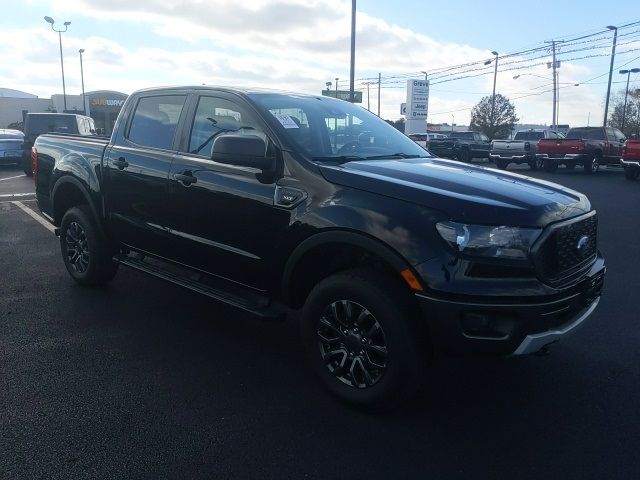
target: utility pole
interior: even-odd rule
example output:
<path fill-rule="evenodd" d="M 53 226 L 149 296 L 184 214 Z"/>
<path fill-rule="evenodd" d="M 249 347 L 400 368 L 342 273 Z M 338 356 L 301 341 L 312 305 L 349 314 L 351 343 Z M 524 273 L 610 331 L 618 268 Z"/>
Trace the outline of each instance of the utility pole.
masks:
<path fill-rule="evenodd" d="M 84 85 L 83 66 L 83 61 L 82 54 L 86 51 L 83 49 L 79 49 L 80 62 L 81 72 L 82 95 L 83 111 L 83 115 L 87 115 L 86 114 L 85 91 Z"/>
<path fill-rule="evenodd" d="M 349 101 L 354 104 L 354 81 L 355 59 L 355 37 L 356 33 L 355 29 L 356 21 L 356 0 L 352 0 L 351 32 L 351 50 L 350 73 L 350 86 Z"/>
<path fill-rule="evenodd" d="M 492 99 L 491 120 L 491 124 L 493 130 L 494 128 L 494 118 L 495 106 L 496 84 L 497 79 L 498 59 L 498 53 L 495 51 L 491 52 L 495 55 L 494 77 L 493 88 Z"/>
<path fill-rule="evenodd" d="M 618 28 L 614 26 L 607 26 L 606 28 L 614 31 L 610 64 L 607 92 L 605 104 L 603 126 L 606 127 L 607 123 L 608 111 L 610 95 L 611 86 L 615 55 L 616 46 L 617 38 Z"/>
<path fill-rule="evenodd" d="M 379 73 L 378 76 L 378 110 L 377 114 L 379 118 L 380 116 L 380 111 L 381 93 L 381 73 Z"/>
<path fill-rule="evenodd" d="M 629 93 L 629 82 L 631 73 L 636 73 L 640 72 L 640 68 L 635 68 L 631 69 L 621 70 L 618 72 L 621 74 L 627 74 L 627 78 L 625 94 L 625 99 L 624 103 L 621 130 L 624 134 L 624 130 L 626 117 L 627 100 Z"/>
<path fill-rule="evenodd" d="M 558 95 L 557 91 L 558 87 L 557 76 L 557 70 L 558 64 L 556 60 L 556 43 L 563 42 L 561 41 L 550 40 L 552 41 L 545 41 L 545 43 L 550 43 L 552 50 L 552 61 L 551 65 L 547 64 L 548 68 L 552 68 L 553 92 L 553 98 L 552 121 L 552 127 L 557 130 L 557 101 Z"/>
<path fill-rule="evenodd" d="M 367 92 L 367 110 L 371 111 L 370 110 L 370 83 L 372 82 L 366 82 Z"/>

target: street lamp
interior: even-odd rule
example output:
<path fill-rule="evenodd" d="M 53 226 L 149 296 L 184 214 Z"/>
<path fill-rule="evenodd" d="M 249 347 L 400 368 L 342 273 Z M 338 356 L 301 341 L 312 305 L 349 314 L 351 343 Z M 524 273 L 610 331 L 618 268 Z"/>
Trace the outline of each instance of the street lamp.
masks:
<path fill-rule="evenodd" d="M 495 59 L 491 59 L 484 62 L 484 65 L 488 65 L 495 60 L 494 76 L 493 89 L 492 97 L 491 116 L 491 127 L 494 128 L 494 121 L 495 99 L 495 95 L 497 75 L 498 61 L 498 52 L 494 51 L 490 52 L 495 56 Z"/>
<path fill-rule="evenodd" d="M 352 0 L 351 33 L 351 47 L 350 70 L 350 86 L 349 101 L 354 104 L 354 92 L 355 58 L 355 46 L 356 24 L 356 0 Z"/>
<path fill-rule="evenodd" d="M 607 123 L 608 111 L 613 70 L 615 56 L 618 28 L 610 25 L 605 28 L 614 31 L 611 56 L 610 62 L 610 66 L 607 91 L 604 113 L 604 117 L 603 124 L 606 128 Z"/>
<path fill-rule="evenodd" d="M 635 68 L 631 69 L 620 70 L 618 74 L 627 74 L 627 80 L 625 94 L 625 98 L 623 110 L 623 113 L 621 129 L 624 133 L 625 122 L 628 92 L 630 75 L 632 73 L 636 73 L 640 72 L 640 68 Z"/>
<path fill-rule="evenodd" d="M 60 55 L 62 75 L 63 92 L 64 110 L 67 111 L 66 92 L 65 80 L 64 73 L 64 68 L 62 47 L 61 38 L 61 33 L 66 32 L 68 27 L 72 23 L 68 21 L 64 21 L 64 30 L 56 30 L 54 26 L 55 21 L 52 17 L 46 16 L 44 18 L 46 22 L 50 24 L 53 31 L 59 33 L 59 41 Z"/>
<path fill-rule="evenodd" d="M 80 63 L 81 73 L 82 95 L 83 114 L 86 115 L 85 90 L 84 87 L 83 66 L 83 59 L 82 54 L 86 51 L 83 49 L 79 49 Z"/>

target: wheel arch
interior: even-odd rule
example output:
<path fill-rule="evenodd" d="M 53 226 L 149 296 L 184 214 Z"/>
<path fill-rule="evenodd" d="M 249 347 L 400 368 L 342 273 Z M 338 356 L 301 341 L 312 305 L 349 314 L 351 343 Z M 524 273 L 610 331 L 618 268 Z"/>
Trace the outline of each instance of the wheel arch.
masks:
<path fill-rule="evenodd" d="M 77 205 L 86 204 L 89 206 L 99 228 L 102 232 L 102 224 L 99 220 L 98 212 L 87 190 L 80 180 L 68 175 L 64 175 L 57 180 L 52 190 L 52 200 L 54 224 L 60 226 L 64 214 L 68 209 Z"/>
<path fill-rule="evenodd" d="M 284 269 L 281 288 L 284 301 L 289 305 L 298 308 L 303 304 L 306 296 L 316 283 L 327 276 L 342 270 L 369 265 L 396 275 L 399 281 L 403 281 L 403 274 L 407 269 L 417 279 L 412 267 L 399 253 L 385 243 L 361 233 L 341 230 L 333 230 L 315 234 L 300 243 L 289 256 Z M 404 278 L 404 284 L 408 289 L 407 282 Z"/>

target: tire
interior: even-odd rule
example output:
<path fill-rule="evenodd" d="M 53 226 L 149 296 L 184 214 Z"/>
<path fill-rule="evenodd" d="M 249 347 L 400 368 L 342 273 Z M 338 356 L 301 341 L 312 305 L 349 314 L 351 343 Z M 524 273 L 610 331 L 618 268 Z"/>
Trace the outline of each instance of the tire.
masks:
<path fill-rule="evenodd" d="M 496 165 L 498 169 L 505 170 L 506 170 L 509 164 L 509 162 L 505 160 L 499 159 L 496 160 Z"/>
<path fill-rule="evenodd" d="M 626 179 L 631 180 L 637 180 L 640 175 L 640 168 L 637 167 L 627 166 L 624 169 L 625 177 Z"/>
<path fill-rule="evenodd" d="M 535 158 L 529 162 L 529 166 L 532 171 L 536 171 L 542 168 L 543 164 L 542 160 L 540 159 Z"/>
<path fill-rule="evenodd" d="M 405 287 L 391 276 L 367 269 L 363 270 L 352 270 L 335 274 L 321 281 L 312 289 L 303 307 L 301 332 L 307 354 L 314 369 L 329 391 L 343 401 L 353 405 L 372 410 L 384 410 L 395 406 L 415 392 L 423 382 L 426 367 L 431 350 L 413 298 Z M 365 375 L 365 366 L 369 376 Z"/>
<path fill-rule="evenodd" d="M 89 286 L 101 285 L 111 281 L 117 272 L 118 266 L 112 259 L 114 249 L 111 244 L 100 231 L 90 208 L 86 205 L 79 205 L 68 210 L 63 217 L 60 229 L 60 244 L 63 261 L 71 277 L 79 284 Z"/>
<path fill-rule="evenodd" d="M 558 166 L 556 162 L 548 159 L 543 160 L 543 167 L 544 171 L 551 173 L 556 172 L 558 168 Z"/>
<path fill-rule="evenodd" d="M 469 163 L 471 160 L 470 154 L 469 150 L 465 148 L 460 151 L 461 152 L 457 154 L 457 159 L 462 162 Z"/>
<path fill-rule="evenodd" d="M 601 159 L 599 155 L 595 155 L 594 157 L 589 160 L 585 160 L 584 164 L 583 165 L 584 172 L 588 174 L 594 174 L 598 172 L 600 166 L 601 160 Z"/>
<path fill-rule="evenodd" d="M 26 176 L 31 177 L 33 176 L 33 174 L 30 156 L 28 160 L 23 159 L 21 162 L 22 169 Z"/>

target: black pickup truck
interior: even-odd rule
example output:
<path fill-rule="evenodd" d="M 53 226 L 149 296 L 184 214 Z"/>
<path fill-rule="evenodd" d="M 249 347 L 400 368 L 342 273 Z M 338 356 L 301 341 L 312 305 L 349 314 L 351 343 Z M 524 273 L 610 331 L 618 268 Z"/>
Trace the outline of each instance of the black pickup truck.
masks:
<path fill-rule="evenodd" d="M 415 390 L 422 383 L 427 365 L 436 353 L 515 355 L 537 352 L 579 326 L 598 305 L 605 271 L 604 261 L 597 248 L 597 216 L 586 196 L 554 184 L 434 157 L 395 129 L 359 106 L 326 97 L 206 87 L 146 89 L 128 97 L 110 139 L 50 134 L 39 136 L 32 151 L 38 204 L 44 215 L 57 227 L 63 261 L 71 277 L 84 286 L 112 281 L 120 264 L 145 272 L 266 318 L 276 319 L 294 311 L 301 324 L 301 340 L 319 377 L 337 397 L 370 408 L 387 407 Z"/>
<path fill-rule="evenodd" d="M 456 159 L 463 162 L 469 162 L 475 158 L 490 158 L 491 143 L 488 137 L 481 133 L 469 131 L 461 131 L 459 132 L 451 132 L 447 138 L 431 140 L 428 145 L 428 150 L 434 155 L 439 157 Z"/>

